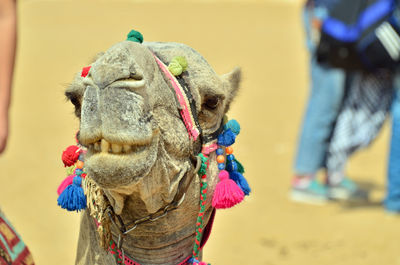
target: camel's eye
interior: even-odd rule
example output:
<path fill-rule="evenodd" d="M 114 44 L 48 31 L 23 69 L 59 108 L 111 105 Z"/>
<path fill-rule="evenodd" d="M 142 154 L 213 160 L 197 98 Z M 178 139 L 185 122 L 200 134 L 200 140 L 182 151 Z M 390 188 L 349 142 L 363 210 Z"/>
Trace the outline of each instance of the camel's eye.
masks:
<path fill-rule="evenodd" d="M 78 96 L 72 93 L 68 93 L 67 91 L 66 95 L 67 97 L 76 108 L 80 108 L 80 106 L 81 104 L 79 99 Z"/>
<path fill-rule="evenodd" d="M 74 105 L 75 109 L 75 113 L 77 117 L 80 117 L 81 107 L 81 103 L 80 96 L 72 92 L 66 92 L 65 94 L 66 96 L 71 102 Z"/>
<path fill-rule="evenodd" d="M 220 101 L 220 98 L 215 96 L 211 97 L 206 98 L 203 104 L 205 107 L 211 110 L 212 110 L 216 109 L 219 105 Z"/>

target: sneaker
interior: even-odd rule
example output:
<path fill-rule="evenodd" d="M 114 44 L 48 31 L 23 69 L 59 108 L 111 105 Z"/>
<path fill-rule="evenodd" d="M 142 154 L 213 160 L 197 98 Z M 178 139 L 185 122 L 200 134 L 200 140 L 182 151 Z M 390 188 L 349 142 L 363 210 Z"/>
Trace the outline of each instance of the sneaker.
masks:
<path fill-rule="evenodd" d="M 348 178 L 343 178 L 338 184 L 334 185 L 329 185 L 328 183 L 328 188 L 329 198 L 332 199 L 338 200 L 355 201 L 367 201 L 369 196 L 368 191 L 362 189 L 354 182 Z"/>
<path fill-rule="evenodd" d="M 325 186 L 321 184 L 316 180 L 309 177 L 305 177 L 301 178 L 295 177 L 293 180 L 290 196 L 291 200 L 299 202 L 317 205 L 325 204 L 329 198 L 328 194 L 328 190 Z"/>

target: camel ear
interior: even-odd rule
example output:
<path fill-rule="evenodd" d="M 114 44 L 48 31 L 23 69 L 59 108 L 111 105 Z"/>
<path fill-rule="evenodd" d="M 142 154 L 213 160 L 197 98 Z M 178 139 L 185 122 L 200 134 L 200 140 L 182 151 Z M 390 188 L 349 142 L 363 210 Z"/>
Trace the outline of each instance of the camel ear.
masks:
<path fill-rule="evenodd" d="M 236 96 L 238 92 L 240 86 L 241 76 L 241 71 L 240 67 L 235 67 L 232 71 L 228 73 L 223 75 L 222 78 L 228 85 L 226 101 L 227 100 L 225 111 L 226 112 L 227 112 L 231 103 Z"/>

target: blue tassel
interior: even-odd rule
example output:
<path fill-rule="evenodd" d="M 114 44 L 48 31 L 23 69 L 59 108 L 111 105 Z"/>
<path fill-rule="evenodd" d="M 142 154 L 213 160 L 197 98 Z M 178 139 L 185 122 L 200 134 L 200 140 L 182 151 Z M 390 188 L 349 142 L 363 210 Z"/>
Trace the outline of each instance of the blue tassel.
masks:
<path fill-rule="evenodd" d="M 229 146 L 235 143 L 235 141 L 236 135 L 229 129 L 228 129 L 222 133 L 218 136 L 218 145 L 225 146 Z"/>
<path fill-rule="evenodd" d="M 239 124 L 236 120 L 232 119 L 233 120 L 229 120 L 224 126 L 224 128 L 225 130 L 230 129 L 235 135 L 239 135 L 240 131 L 240 129 L 241 129 Z"/>
<path fill-rule="evenodd" d="M 235 181 L 247 197 L 250 194 L 251 190 L 247 181 L 242 174 L 236 171 L 231 171 L 233 172 L 229 172 L 230 178 Z"/>
<path fill-rule="evenodd" d="M 82 178 L 77 176 L 73 178 L 73 184 L 69 185 L 60 195 L 58 198 L 57 202 L 60 207 L 69 211 L 78 211 L 82 210 L 86 208 L 86 197 L 84 193 L 82 186 L 81 188 L 82 182 Z"/>
<path fill-rule="evenodd" d="M 233 160 L 233 161 L 228 160 L 226 164 L 226 170 L 229 172 L 238 171 L 237 163 Z"/>

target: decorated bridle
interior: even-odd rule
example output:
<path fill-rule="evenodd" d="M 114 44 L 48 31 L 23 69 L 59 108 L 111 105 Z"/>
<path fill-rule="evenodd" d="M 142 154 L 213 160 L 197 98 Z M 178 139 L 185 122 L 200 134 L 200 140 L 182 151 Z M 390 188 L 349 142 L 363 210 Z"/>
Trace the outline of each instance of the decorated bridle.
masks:
<path fill-rule="evenodd" d="M 179 264 L 190 264 L 207 265 L 207 263 L 199 261 L 199 253 L 209 236 L 216 209 L 230 208 L 242 201 L 244 197 L 250 193 L 250 188 L 243 175 L 244 169 L 240 162 L 233 156 L 233 150 L 231 146 L 240 132 L 240 126 L 236 120 L 227 121 L 226 116 L 218 129 L 210 134 L 204 134 L 198 121 L 195 102 L 188 86 L 182 76 L 188 65 L 186 59 L 182 56 L 174 57 L 167 66 L 157 55 L 153 54 L 157 64 L 170 84 L 176 97 L 179 113 L 188 133 L 190 139 L 194 141 L 200 139 L 202 149 L 196 157 L 196 165 L 195 170 L 200 178 L 200 194 L 199 211 L 196 222 L 195 239 L 192 255 Z M 125 223 L 120 216 L 115 213 L 103 191 L 84 171 L 84 149 L 77 139 L 77 145 L 70 146 L 63 152 L 62 157 L 64 165 L 67 169 L 67 177 L 60 185 L 57 191 L 59 195 L 57 204 L 68 211 L 79 211 L 88 208 L 96 223 L 100 237 L 102 246 L 115 256 L 117 264 L 126 264 L 141 265 L 125 255 L 122 245 L 124 237 L 142 224 L 156 221 L 179 207 L 184 200 L 186 192 L 195 175 L 187 172 L 181 180 L 176 194 L 171 202 L 153 214 Z M 211 152 L 216 152 L 220 180 L 216 186 L 212 200 L 213 211 L 207 226 L 203 225 L 207 195 L 207 179 L 208 157 Z M 142 43 L 144 38 L 140 32 L 133 30 L 128 35 L 127 40 Z M 110 224 L 114 225 L 119 231 L 118 242 L 114 242 L 111 236 Z M 86 78 L 90 72 L 91 66 L 82 68 L 81 77 Z"/>

